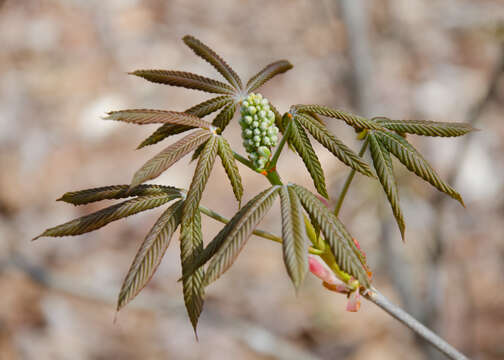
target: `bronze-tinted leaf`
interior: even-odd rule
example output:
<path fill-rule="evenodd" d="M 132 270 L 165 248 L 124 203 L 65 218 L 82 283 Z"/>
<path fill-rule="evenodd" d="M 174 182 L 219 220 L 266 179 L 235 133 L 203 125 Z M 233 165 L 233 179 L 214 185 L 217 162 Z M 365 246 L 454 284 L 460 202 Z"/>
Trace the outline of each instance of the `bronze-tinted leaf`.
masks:
<path fill-rule="evenodd" d="M 235 215 L 231 220 L 219 233 L 214 240 L 217 238 L 220 246 L 211 245 L 212 251 L 217 249 L 207 269 L 204 280 L 204 284 L 207 285 L 214 281 L 218 278 L 232 265 L 255 228 L 271 207 L 280 187 L 274 186 L 256 196 Z M 207 257 L 210 251 L 204 251 L 203 257 Z"/>
<path fill-rule="evenodd" d="M 246 92 L 248 93 L 252 92 L 257 89 L 270 79 L 277 75 L 285 72 L 289 70 L 293 67 L 291 63 L 286 60 L 281 60 L 272 63 L 268 65 L 251 78 L 247 83 L 246 89 L 247 88 Z"/>
<path fill-rule="evenodd" d="M 163 70 L 137 70 L 129 74 L 142 77 L 149 81 L 173 86 L 177 86 L 192 89 L 213 93 L 233 95 L 235 91 L 232 87 L 225 83 L 212 79 L 188 72 Z"/>
<path fill-rule="evenodd" d="M 342 120 L 346 122 L 349 125 L 359 130 L 368 129 L 384 130 L 382 126 L 375 122 L 363 117 L 356 115 L 351 114 L 343 111 L 330 108 L 325 106 L 319 105 L 296 105 L 292 107 L 298 112 L 313 113 Z"/>
<path fill-rule="evenodd" d="M 233 117 L 236 111 L 237 105 L 236 103 L 230 103 L 225 107 L 223 108 L 213 121 L 212 124 L 213 125 L 219 128 L 220 128 L 222 132 L 227 126 Z"/>
<path fill-rule="evenodd" d="M 203 307 L 204 295 L 204 287 L 203 282 L 204 272 L 202 268 L 190 274 L 187 271 L 193 261 L 203 250 L 203 237 L 201 227 L 201 216 L 199 210 L 194 213 L 193 218 L 183 224 L 181 231 L 180 251 L 183 279 L 182 277 L 184 300 L 187 312 L 196 334 L 196 326 Z"/>
<path fill-rule="evenodd" d="M 110 120 L 125 121 L 123 122 L 133 123 L 141 125 L 145 124 L 164 123 L 177 125 L 181 125 L 198 128 L 206 129 L 210 129 L 210 123 L 207 122 L 194 115 L 181 112 L 160 110 L 144 109 L 127 109 L 129 110 L 113 111 L 109 112 L 107 117 L 105 119 Z"/>
<path fill-rule="evenodd" d="M 229 144 L 225 138 L 219 137 L 218 139 L 219 143 L 218 150 L 218 154 L 221 159 L 222 164 L 231 183 L 235 197 L 236 197 L 237 201 L 241 203 L 241 199 L 243 194 L 243 190 L 242 181 L 240 174 L 234 158 L 232 150 Z"/>
<path fill-rule="evenodd" d="M 197 55 L 201 57 L 212 65 L 223 77 L 227 79 L 230 84 L 237 90 L 241 90 L 243 86 L 240 78 L 230 66 L 218 55 L 210 48 L 199 40 L 192 36 L 186 35 L 183 39 L 184 43 L 192 49 Z"/>
<path fill-rule="evenodd" d="M 302 208 L 299 198 L 292 187 L 288 186 L 282 186 L 279 191 L 281 203 L 282 231 L 282 237 L 283 241 L 282 245 L 284 262 L 289 275 L 296 289 L 302 284 L 308 269 L 308 246 Z"/>
<path fill-rule="evenodd" d="M 158 267 L 170 243 L 173 234 L 180 223 L 183 201 L 180 200 L 168 208 L 158 219 L 145 238 L 137 252 L 123 283 L 118 298 L 117 310 L 118 311 L 133 299 L 146 285 L 150 280 Z"/>
<path fill-rule="evenodd" d="M 401 236 L 404 241 L 405 225 L 401 208 L 400 209 L 398 189 L 395 177 L 393 172 L 392 161 L 389 150 L 385 146 L 381 144 L 377 136 L 374 132 L 369 132 L 367 136 L 370 146 L 370 150 L 375 170 L 378 177 L 386 194 L 395 218 L 401 233 Z"/>
<path fill-rule="evenodd" d="M 169 146 L 145 163 L 134 175 L 131 184 L 131 188 L 132 188 L 148 180 L 155 178 L 187 154 L 196 148 L 212 136 L 211 132 L 204 130 L 198 130 L 181 139 L 175 143 Z"/>
<path fill-rule="evenodd" d="M 34 238 L 33 240 L 46 236 L 49 237 L 57 237 L 83 234 L 100 228 L 116 220 L 147 210 L 160 206 L 180 196 L 181 195 L 173 195 L 158 194 L 154 195 L 143 196 L 128 200 L 103 209 L 85 216 L 78 218 L 58 226 L 46 230 L 40 235 Z"/>
<path fill-rule="evenodd" d="M 368 276 L 366 264 L 361 261 L 360 251 L 356 250 L 356 246 L 348 232 L 344 226 L 328 208 L 312 193 L 299 185 L 289 185 L 294 189 L 306 211 L 311 215 L 311 219 L 317 223 L 331 249 L 335 259 L 340 269 L 351 275 L 359 281 L 360 285 L 369 288 L 370 286 L 370 280 Z"/>
<path fill-rule="evenodd" d="M 326 198 L 329 197 L 326 189 L 325 178 L 320 162 L 317 156 L 305 131 L 296 119 L 293 119 L 290 133 L 289 134 L 289 143 L 292 144 L 296 151 L 302 159 L 314 183 L 315 187 L 319 193 Z"/>
<path fill-rule="evenodd" d="M 305 114 L 296 114 L 296 118 L 314 138 L 345 164 L 367 176 L 375 177 L 370 167 L 351 149 L 329 132 L 327 128 L 309 115 Z"/>
<path fill-rule="evenodd" d="M 213 112 L 226 105 L 233 102 L 232 98 L 227 95 L 219 96 L 198 104 L 184 111 L 184 113 L 194 115 L 201 118 L 212 113 Z M 137 149 L 141 148 L 148 145 L 152 145 L 170 136 L 184 132 L 193 128 L 192 126 L 188 126 L 169 124 L 165 124 L 160 127 L 140 144 Z"/>
<path fill-rule="evenodd" d="M 183 213 L 183 223 L 192 219 L 198 210 L 200 201 L 211 171 L 213 167 L 218 150 L 218 138 L 216 135 L 212 135 L 207 141 L 200 157 L 199 158 L 184 204 Z"/>
<path fill-rule="evenodd" d="M 407 133 L 426 136 L 443 137 L 455 137 L 464 135 L 475 130 L 470 124 L 454 122 L 440 122 L 420 120 L 392 120 L 385 117 L 377 117 L 372 119 L 376 121 L 382 126 L 388 129 L 401 133 Z"/>
<path fill-rule="evenodd" d="M 460 194 L 442 180 L 430 165 L 414 147 L 406 140 L 401 136 L 392 132 L 377 132 L 376 134 L 380 142 L 393 154 L 398 158 L 400 162 L 406 166 L 411 171 L 432 185 L 440 191 L 445 193 L 458 201 L 464 206 L 464 204 Z"/>
<path fill-rule="evenodd" d="M 154 185 L 148 184 L 150 185 L 140 185 L 130 191 L 129 185 L 118 185 L 95 188 L 65 193 L 61 198 L 57 199 L 57 201 L 62 201 L 76 205 L 82 205 L 106 199 L 117 199 L 130 197 L 163 194 L 170 196 L 172 195 L 177 196 L 181 196 L 181 189 L 169 186 Z"/>

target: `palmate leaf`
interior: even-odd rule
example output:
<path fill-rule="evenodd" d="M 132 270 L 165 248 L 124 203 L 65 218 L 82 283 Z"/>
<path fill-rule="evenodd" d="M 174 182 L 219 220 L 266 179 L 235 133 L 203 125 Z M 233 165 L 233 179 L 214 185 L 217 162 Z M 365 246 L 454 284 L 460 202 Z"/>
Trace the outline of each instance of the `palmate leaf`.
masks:
<path fill-rule="evenodd" d="M 236 92 L 232 87 L 225 83 L 189 72 L 162 70 L 137 70 L 128 74 L 139 76 L 151 82 L 181 87 L 203 91 L 212 93 L 232 95 Z"/>
<path fill-rule="evenodd" d="M 207 122 L 194 115 L 181 112 L 146 109 L 127 109 L 129 110 L 113 111 L 109 112 L 105 120 L 113 120 L 120 121 L 142 125 L 144 124 L 165 123 L 176 125 L 180 125 L 205 129 L 210 129 L 210 123 Z"/>
<path fill-rule="evenodd" d="M 342 120 L 351 126 L 358 130 L 369 129 L 380 130 L 384 130 L 382 126 L 375 122 L 363 117 L 356 115 L 351 114 L 343 111 L 330 108 L 325 106 L 319 105 L 293 105 L 294 112 L 309 113 L 313 113 Z"/>
<path fill-rule="evenodd" d="M 220 128 L 222 132 L 227 126 L 233 117 L 235 113 L 237 108 L 237 104 L 235 103 L 228 103 L 230 104 L 226 105 L 216 117 L 211 124 L 219 128 Z"/>
<path fill-rule="evenodd" d="M 154 195 L 163 194 L 167 196 L 181 196 L 181 189 L 172 186 L 152 185 L 140 185 L 130 191 L 129 185 L 115 185 L 113 186 L 108 186 L 83 190 L 70 192 L 65 193 L 61 198 L 57 199 L 57 201 L 62 201 L 76 205 L 82 205 L 98 201 L 109 199 L 117 199 L 138 196 Z"/>
<path fill-rule="evenodd" d="M 201 57 L 209 63 L 237 90 L 241 90 L 243 86 L 240 78 L 230 66 L 218 55 L 210 48 L 199 40 L 192 36 L 187 35 L 183 37 L 184 43 L 192 49 L 197 55 Z"/>
<path fill-rule="evenodd" d="M 131 184 L 131 189 L 148 180 L 155 178 L 179 160 L 188 153 L 196 148 L 212 136 L 212 133 L 206 130 L 198 130 L 181 139 L 175 143 L 169 146 L 145 163 L 134 175 Z"/>
<path fill-rule="evenodd" d="M 320 162 L 316 154 L 306 133 L 303 128 L 296 119 L 291 119 L 292 123 L 291 130 L 289 134 L 289 143 L 291 144 L 302 159 L 310 175 L 319 194 L 327 198 L 329 197 L 326 189 L 325 178 Z"/>
<path fill-rule="evenodd" d="M 372 119 L 376 121 L 382 126 L 388 129 L 401 133 L 406 133 L 418 135 L 437 137 L 455 137 L 464 135 L 475 130 L 470 124 L 453 122 L 440 122 L 421 120 L 393 120 L 383 117 L 377 117 Z"/>
<path fill-rule="evenodd" d="M 288 185 L 294 189 L 306 211 L 310 214 L 311 219 L 317 223 L 331 249 L 337 263 L 340 269 L 351 275 L 359 281 L 360 285 L 369 288 L 370 286 L 370 280 L 368 276 L 367 269 L 361 258 L 362 254 L 357 250 L 355 244 L 341 222 L 336 217 L 316 196 L 306 189 L 298 185 Z"/>
<path fill-rule="evenodd" d="M 109 223 L 134 214 L 160 206 L 180 196 L 180 194 L 174 195 L 156 194 L 137 197 L 111 206 L 85 216 L 81 217 L 75 219 L 55 227 L 47 229 L 40 235 L 34 238 L 33 240 L 46 236 L 49 237 L 58 237 L 83 234 L 101 228 Z"/>
<path fill-rule="evenodd" d="M 198 162 L 184 203 L 182 223 L 185 225 L 186 221 L 190 221 L 198 210 L 200 201 L 211 171 L 213 167 L 218 150 L 218 136 L 212 135 L 206 143 Z"/>
<path fill-rule="evenodd" d="M 296 118 L 309 133 L 321 144 L 345 164 L 367 176 L 375 177 L 368 164 L 367 164 L 352 150 L 330 133 L 326 127 L 309 115 L 300 113 L 295 116 Z"/>
<path fill-rule="evenodd" d="M 246 87 L 246 93 L 250 93 L 257 89 L 270 79 L 277 75 L 285 72 L 293 68 L 293 65 L 289 61 L 285 60 L 281 60 L 272 63 L 268 65 L 260 71 L 255 75 L 248 80 Z"/>
<path fill-rule="evenodd" d="M 213 243 L 221 246 L 212 245 L 212 251 L 204 251 L 201 258 L 205 258 L 216 249 L 215 254 L 209 264 L 204 277 L 204 284 L 207 285 L 219 278 L 234 262 L 248 239 L 251 235 L 254 229 L 263 218 L 271 207 L 280 187 L 274 186 L 259 194 L 247 203 L 218 234 L 209 246 Z M 200 257 L 195 263 L 201 263 Z"/>
<path fill-rule="evenodd" d="M 184 111 L 184 113 L 194 115 L 201 118 L 214 112 L 226 105 L 233 102 L 232 97 L 225 95 L 216 97 L 198 104 Z M 184 132 L 193 128 L 192 126 L 177 125 L 171 124 L 165 124 L 160 127 L 137 147 L 139 149 L 148 145 L 152 145 L 170 136 Z"/>
<path fill-rule="evenodd" d="M 229 144 L 226 139 L 222 137 L 218 137 L 218 154 L 221 159 L 224 168 L 229 179 L 235 196 L 238 202 L 240 203 L 243 195 L 243 191 L 242 180 L 237 167 L 236 162 L 234 158 L 232 150 Z"/>
<path fill-rule="evenodd" d="M 289 186 L 282 186 L 279 191 L 281 203 L 282 231 L 282 237 L 283 241 L 282 245 L 284 262 L 288 273 L 297 291 L 304 279 L 308 268 L 308 247 L 302 207 L 299 199 L 293 188 Z"/>
<path fill-rule="evenodd" d="M 398 134 L 391 132 L 376 132 L 376 135 L 381 143 L 404 165 L 411 171 L 432 185 L 440 191 L 445 193 L 458 201 L 464 206 L 464 204 L 460 194 L 442 180 L 430 165 L 412 145 L 408 141 Z"/>
<path fill-rule="evenodd" d="M 157 269 L 170 243 L 173 234 L 180 223 L 182 210 L 183 201 L 181 200 L 175 203 L 166 210 L 158 219 L 145 238 L 137 252 L 123 283 L 118 297 L 117 310 L 118 311 L 133 299 L 146 285 L 150 280 Z"/>
<path fill-rule="evenodd" d="M 371 155 L 376 173 L 385 192 L 400 230 L 402 239 L 404 240 L 405 225 L 401 208 L 400 209 L 398 189 L 395 177 L 393 172 L 392 161 L 389 150 L 380 142 L 377 135 L 373 132 L 368 132 L 367 137 L 369 142 Z"/>
<path fill-rule="evenodd" d="M 186 309 L 196 335 L 196 326 L 203 307 L 204 297 L 204 289 L 203 282 L 204 272 L 201 268 L 190 274 L 186 273 L 192 262 L 203 250 L 203 238 L 201 226 L 201 215 L 198 209 L 190 220 L 185 222 L 182 226 L 181 232 L 180 251 L 183 279 L 182 277 L 184 300 Z"/>

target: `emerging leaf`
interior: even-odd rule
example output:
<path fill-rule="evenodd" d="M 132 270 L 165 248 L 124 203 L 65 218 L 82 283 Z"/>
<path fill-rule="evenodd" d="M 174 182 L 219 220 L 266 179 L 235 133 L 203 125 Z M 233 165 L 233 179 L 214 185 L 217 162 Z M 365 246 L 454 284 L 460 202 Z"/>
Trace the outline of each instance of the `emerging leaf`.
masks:
<path fill-rule="evenodd" d="M 187 154 L 196 148 L 212 136 L 211 132 L 204 130 L 198 130 L 181 139 L 175 143 L 169 146 L 145 163 L 134 175 L 130 186 L 132 189 L 138 185 L 148 180 L 155 178 Z"/>
<path fill-rule="evenodd" d="M 181 87 L 203 91 L 211 93 L 232 95 L 236 92 L 232 87 L 225 83 L 212 79 L 188 72 L 163 70 L 137 70 L 130 73 L 130 74 L 142 77 L 151 82 Z"/>
<path fill-rule="evenodd" d="M 385 117 L 372 118 L 382 126 L 388 129 L 401 133 L 407 133 L 426 136 L 441 137 L 455 137 L 464 135 L 475 130 L 470 124 L 453 122 L 440 122 L 420 120 L 392 120 Z"/>
<path fill-rule="evenodd" d="M 259 194 L 247 203 L 217 235 L 209 246 L 211 246 L 211 251 L 203 251 L 207 254 L 202 254 L 205 258 L 217 249 L 207 269 L 204 280 L 204 284 L 208 285 L 220 277 L 234 262 L 248 239 L 251 235 L 254 229 L 266 214 L 271 207 L 280 187 L 274 186 Z M 201 264 L 201 259 L 196 262 Z"/>
<path fill-rule="evenodd" d="M 398 189 L 395 177 L 393 172 L 392 161 L 389 150 L 383 145 L 380 142 L 377 135 L 373 132 L 369 132 L 367 136 L 370 146 L 370 150 L 375 170 L 389 201 L 395 218 L 401 233 L 401 236 L 404 242 L 405 226 L 402 211 L 400 207 Z"/>
<path fill-rule="evenodd" d="M 279 191 L 281 203 L 283 250 L 283 256 L 285 265 L 289 275 L 296 289 L 297 290 L 302 283 L 308 269 L 308 247 L 304 222 L 302 207 L 299 199 L 293 188 L 288 186 L 282 186 Z"/>
<path fill-rule="evenodd" d="M 442 180 L 430 165 L 412 145 L 400 135 L 392 132 L 377 132 L 376 134 L 380 142 L 393 154 L 411 171 L 438 189 L 438 190 L 447 194 L 458 201 L 464 206 L 464 204 L 460 194 Z"/>
<path fill-rule="evenodd" d="M 294 189 L 305 209 L 317 223 L 331 249 L 337 263 L 340 269 L 349 274 L 359 281 L 360 285 L 369 288 L 370 286 L 370 280 L 368 276 L 366 268 L 355 249 L 355 245 L 350 235 L 343 225 L 325 205 L 312 193 L 299 185 L 289 185 Z"/>
<path fill-rule="evenodd" d="M 222 132 L 227 126 L 233 117 L 235 113 L 237 108 L 237 104 L 235 103 L 230 103 L 224 107 L 221 111 L 215 118 L 211 124 L 219 128 L 220 128 Z"/>
<path fill-rule="evenodd" d="M 201 216 L 198 209 L 190 220 L 185 222 L 182 226 L 181 232 L 180 251 L 183 279 L 183 288 L 184 300 L 187 312 L 196 335 L 197 322 L 203 308 L 204 296 L 204 289 L 203 282 L 204 272 L 202 267 L 189 275 L 187 271 L 193 261 L 203 250 L 203 237 L 201 227 Z"/>
<path fill-rule="evenodd" d="M 181 200 L 175 203 L 166 210 L 159 218 L 149 232 L 138 250 L 122 285 L 118 298 L 117 311 L 118 311 L 133 299 L 146 285 L 152 277 L 160 263 L 170 243 L 173 234 L 180 223 L 183 201 Z"/>
<path fill-rule="evenodd" d="M 238 168 L 235 161 L 232 150 L 227 140 L 220 136 L 218 139 L 218 154 L 221 159 L 224 168 L 233 188 L 233 192 L 238 202 L 241 203 L 241 199 L 243 195 L 243 189 L 241 177 L 239 173 Z"/>
<path fill-rule="evenodd" d="M 313 113 L 334 118 L 339 119 L 345 121 L 349 125 L 353 127 L 358 130 L 369 129 L 384 130 L 382 126 L 366 118 L 348 113 L 343 111 L 330 108 L 325 106 L 319 105 L 293 105 L 294 112 Z"/>
<path fill-rule="evenodd" d="M 302 159 L 310 175 L 319 194 L 326 198 L 329 197 L 326 189 L 325 178 L 320 162 L 317 156 L 305 131 L 296 119 L 293 119 L 290 133 L 289 134 L 289 141 L 293 146 Z"/>
<path fill-rule="evenodd" d="M 130 191 L 129 190 L 129 185 L 117 185 L 113 186 L 108 186 L 83 190 L 65 193 L 61 198 L 57 199 L 57 201 L 62 201 L 76 205 L 82 205 L 107 199 L 117 199 L 137 196 L 141 196 L 163 194 L 167 196 L 181 196 L 181 190 L 172 186 L 152 185 L 141 185 Z"/>
<path fill-rule="evenodd" d="M 156 194 L 152 195 L 143 196 L 128 200 L 103 209 L 85 216 L 78 218 L 58 226 L 46 230 L 40 235 L 34 238 L 33 240 L 46 236 L 49 237 L 57 237 L 73 235 L 78 235 L 98 229 L 116 220 L 147 210 L 160 206 L 180 196 L 179 194 L 175 195 Z"/>
<path fill-rule="evenodd" d="M 289 70 L 293 67 L 291 63 L 286 60 L 281 60 L 272 63 L 268 65 L 252 77 L 251 77 L 247 83 L 246 90 L 247 93 L 253 92 L 261 86 L 266 82 L 272 78 L 277 75 L 285 72 Z"/>
<path fill-rule="evenodd" d="M 297 114 L 296 118 L 314 138 L 332 153 L 345 164 L 367 176 L 375 177 L 368 164 L 367 164 L 352 150 L 330 133 L 327 128 L 315 119 L 307 114 Z"/>
<path fill-rule="evenodd" d="M 109 112 L 107 117 L 104 119 L 121 121 L 143 125 L 144 124 L 164 123 L 176 125 L 180 125 L 205 129 L 209 129 L 211 124 L 194 115 L 181 112 L 159 110 L 143 109 L 131 109 L 129 110 L 115 111 Z"/>
<path fill-rule="evenodd" d="M 207 182 L 214 164 L 218 149 L 218 138 L 216 135 L 212 135 L 207 142 L 198 161 L 189 190 L 188 190 L 183 210 L 183 219 L 182 221 L 185 227 L 186 221 L 190 221 L 198 210 L 200 201 Z"/>
<path fill-rule="evenodd" d="M 210 48 L 206 45 L 194 37 L 189 35 L 185 35 L 183 39 L 184 43 L 192 49 L 197 55 L 201 57 L 208 62 L 237 90 L 241 90 L 243 86 L 240 78 L 230 66 Z"/>
<path fill-rule="evenodd" d="M 138 145 L 137 149 L 139 149 L 149 145 L 153 145 L 170 136 L 182 133 L 189 130 L 194 129 L 194 128 L 190 126 L 170 124 L 165 124 L 160 127 L 140 144 Z"/>

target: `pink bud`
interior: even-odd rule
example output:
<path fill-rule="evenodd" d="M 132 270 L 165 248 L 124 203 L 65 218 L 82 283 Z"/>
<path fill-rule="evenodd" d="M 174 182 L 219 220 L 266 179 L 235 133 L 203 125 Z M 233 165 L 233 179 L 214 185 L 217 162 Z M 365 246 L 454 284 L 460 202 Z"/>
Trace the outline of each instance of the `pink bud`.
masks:
<path fill-rule="evenodd" d="M 314 255 L 310 255 L 308 256 L 309 266 L 310 272 L 311 272 L 320 279 L 325 282 L 329 284 L 334 284 L 338 281 L 334 273 L 325 267 L 325 265 L 320 262 L 317 257 L 313 256 Z"/>
<path fill-rule="evenodd" d="M 357 312 L 360 308 L 361 304 L 360 299 L 360 295 L 359 290 L 356 290 L 350 294 L 348 303 L 347 304 L 346 310 L 350 312 Z"/>
<path fill-rule="evenodd" d="M 317 195 L 318 199 L 327 207 L 329 208 L 329 203 L 327 199 L 319 195 Z"/>

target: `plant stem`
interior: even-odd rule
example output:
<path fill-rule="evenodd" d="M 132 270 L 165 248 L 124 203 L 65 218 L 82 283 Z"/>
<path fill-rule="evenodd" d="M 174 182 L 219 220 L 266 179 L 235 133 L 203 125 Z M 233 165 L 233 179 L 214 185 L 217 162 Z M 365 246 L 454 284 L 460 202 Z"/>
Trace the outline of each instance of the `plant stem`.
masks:
<path fill-rule="evenodd" d="M 338 216 L 341 208 L 346 195 L 354 177 L 356 172 L 356 170 L 352 168 L 346 179 L 342 189 L 338 197 L 338 200 L 334 210 L 334 214 L 337 218 Z M 367 148 L 368 144 L 368 140 L 366 139 L 362 145 L 361 149 L 360 150 L 359 155 L 361 158 L 364 154 Z"/>
<path fill-rule="evenodd" d="M 210 217 L 222 223 L 227 224 L 230 220 L 211 209 L 204 206 L 200 204 L 199 208 L 201 212 Z M 283 242 L 282 238 L 275 235 L 269 232 L 257 229 L 253 231 L 254 235 L 279 243 Z M 319 250 L 312 247 L 310 247 L 309 250 L 310 254 L 319 255 L 323 252 Z"/>
<path fill-rule="evenodd" d="M 233 155 L 235 159 L 239 161 L 239 162 L 243 164 L 254 171 L 257 172 L 250 161 L 241 155 L 233 151 Z"/>
<path fill-rule="evenodd" d="M 392 303 L 383 295 L 373 287 L 362 294 L 364 297 L 378 306 L 402 323 L 408 327 L 414 332 L 432 345 L 449 358 L 456 360 L 468 360 L 468 358 L 453 347 L 402 309 L 396 305 Z"/>
<path fill-rule="evenodd" d="M 267 166 L 267 170 L 272 169 L 274 169 L 285 144 L 288 138 L 288 136 L 291 130 L 292 125 L 292 121 L 290 121 L 286 129 L 283 134 L 282 138 L 276 149 L 274 154 Z"/>

